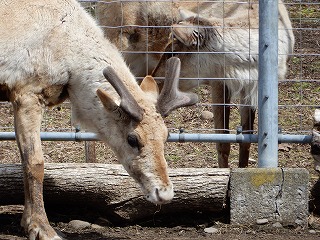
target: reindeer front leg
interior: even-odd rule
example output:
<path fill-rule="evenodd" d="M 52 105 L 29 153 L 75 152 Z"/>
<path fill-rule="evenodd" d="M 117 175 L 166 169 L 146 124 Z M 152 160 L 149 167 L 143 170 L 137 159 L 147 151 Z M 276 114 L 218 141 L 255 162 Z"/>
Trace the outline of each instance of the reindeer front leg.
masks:
<path fill-rule="evenodd" d="M 37 96 L 29 92 L 26 94 L 16 94 L 12 102 L 13 102 L 15 121 L 15 129 L 17 142 L 19 147 L 22 160 L 22 164 L 24 176 L 24 184 L 25 204 L 21 224 L 29 235 L 29 240 L 60 240 L 53 228 L 50 226 L 45 212 L 43 198 L 44 161 L 41 147 L 40 128 L 42 118 L 43 108 Z"/>
<path fill-rule="evenodd" d="M 214 120 L 215 128 L 217 133 L 229 133 L 228 129 L 229 129 L 230 106 L 226 105 L 230 103 L 230 99 L 228 90 L 224 83 L 219 82 L 215 82 L 212 86 L 212 92 L 213 106 Z M 216 147 L 218 155 L 218 164 L 220 168 L 228 168 L 228 160 L 230 152 L 230 143 L 221 143 L 216 143 Z"/>

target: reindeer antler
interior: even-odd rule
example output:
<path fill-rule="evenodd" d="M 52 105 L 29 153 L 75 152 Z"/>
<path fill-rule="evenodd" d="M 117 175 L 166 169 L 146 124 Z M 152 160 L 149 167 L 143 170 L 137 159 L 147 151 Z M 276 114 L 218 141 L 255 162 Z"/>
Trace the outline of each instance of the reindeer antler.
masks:
<path fill-rule="evenodd" d="M 178 85 L 180 73 L 180 65 L 181 67 L 180 59 L 176 57 L 172 57 L 166 61 L 166 72 L 165 76 L 164 85 L 160 94 L 157 105 L 158 109 L 162 116 L 167 116 L 171 111 L 180 107 L 188 106 L 196 104 L 198 101 L 198 97 L 196 93 L 191 93 L 182 92 L 178 89 Z"/>
<path fill-rule="evenodd" d="M 136 121 L 140 122 L 142 120 L 143 116 L 143 110 L 139 105 L 132 95 L 128 90 L 113 68 L 110 65 L 103 70 L 103 74 L 105 77 L 115 89 L 119 95 L 121 99 L 120 108 L 126 113 L 133 119 Z"/>

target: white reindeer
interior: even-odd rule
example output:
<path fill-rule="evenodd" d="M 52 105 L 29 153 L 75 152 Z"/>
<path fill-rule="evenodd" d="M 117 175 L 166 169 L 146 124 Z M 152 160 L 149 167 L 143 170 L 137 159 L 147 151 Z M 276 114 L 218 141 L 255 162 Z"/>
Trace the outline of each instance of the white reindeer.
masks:
<path fill-rule="evenodd" d="M 151 76 L 145 78 L 139 86 L 117 49 L 105 38 L 95 22 L 75 0 L 13 0 L 0 2 L 1 25 L 0 32 L 0 100 L 13 102 L 14 120 L 16 136 L 21 155 L 24 178 L 25 204 L 21 223 L 31 240 L 54 240 L 61 239 L 50 225 L 44 209 L 43 196 L 44 163 L 40 137 L 40 126 L 44 107 L 60 103 L 69 97 L 73 111 L 73 117 L 91 131 L 96 132 L 101 139 L 109 144 L 125 168 L 141 187 L 146 198 L 157 205 L 169 202 L 173 197 L 173 187 L 167 173 L 167 166 L 164 156 L 164 145 L 169 134 L 161 116 L 182 105 L 189 104 L 192 96 L 173 90 L 171 84 L 176 85 L 179 77 L 179 59 L 173 58 L 168 63 L 167 79 L 169 83 L 162 91 L 159 97 L 156 83 Z M 161 104 L 162 113 L 158 111 L 157 101 Z M 170 104 L 170 98 L 174 98 L 174 105 Z"/>
<path fill-rule="evenodd" d="M 98 15 L 101 25 L 109 26 L 105 21 L 110 19 L 113 27 L 120 22 L 124 27 L 115 35 L 116 28 L 104 28 L 106 34 L 112 33 L 116 37 L 111 40 L 124 51 L 126 60 L 133 72 L 139 76 L 143 73 L 153 71 L 154 76 L 163 76 L 164 70 L 162 61 L 173 54 L 180 58 L 182 63 L 181 70 L 181 78 L 190 79 L 186 81 L 180 81 L 180 90 L 187 91 L 202 84 L 210 85 L 212 90 L 213 107 L 215 127 L 219 133 L 228 133 L 230 110 L 230 103 L 233 98 L 240 96 L 241 105 L 240 110 L 242 127 L 244 132 L 252 133 L 257 101 L 258 59 L 258 0 L 240 2 L 236 1 L 216 1 L 164 2 L 155 3 L 149 2 L 112 4 L 100 3 L 98 7 Z M 281 80 L 285 78 L 287 67 L 287 57 L 293 52 L 294 38 L 288 13 L 283 3 L 279 0 L 279 70 L 278 75 Z M 228 167 L 228 159 L 230 151 L 230 143 L 217 143 L 218 161 L 220 167 Z M 244 167 L 248 166 L 250 143 L 240 143 L 239 166 Z M 146 50 L 152 52 L 147 57 L 140 52 Z M 166 52 L 160 61 L 158 51 Z M 125 16 L 114 18 L 114 14 L 121 13 Z M 139 51 L 139 54 L 132 54 L 131 51 Z M 170 33 L 176 40 L 170 39 Z M 136 64 L 144 60 L 145 64 Z M 138 27 L 141 25 L 150 27 Z"/>

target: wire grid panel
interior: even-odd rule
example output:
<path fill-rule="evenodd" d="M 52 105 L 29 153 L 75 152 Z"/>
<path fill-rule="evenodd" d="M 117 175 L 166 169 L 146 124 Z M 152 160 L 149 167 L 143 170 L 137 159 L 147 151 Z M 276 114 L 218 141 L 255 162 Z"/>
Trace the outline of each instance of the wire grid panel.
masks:
<path fill-rule="evenodd" d="M 191 4 L 191 9 L 197 14 L 201 14 L 205 19 L 207 9 L 213 6 L 211 1 L 92 1 L 79 1 L 101 22 L 101 26 L 105 31 L 108 38 L 119 47 L 133 71 L 139 78 L 151 73 L 163 51 L 163 45 L 167 44 L 172 34 L 172 25 L 179 22 L 180 17 L 178 7 L 185 7 Z M 289 12 L 296 41 L 294 52 L 289 58 L 287 77 L 279 82 L 279 123 L 284 133 L 309 133 L 312 125 L 312 116 L 314 108 L 319 106 L 318 100 L 320 59 L 319 58 L 319 40 L 320 3 L 313 1 L 293 1 L 288 0 L 284 2 Z M 225 68 L 222 78 L 214 71 L 210 71 L 204 82 L 200 75 L 208 68 L 214 68 L 210 66 L 202 66 L 201 55 L 210 55 L 214 58 L 222 58 L 222 66 L 227 60 L 217 55 L 235 55 L 235 52 L 208 52 L 203 50 L 191 48 L 179 53 L 196 56 L 194 65 L 197 71 L 195 76 L 185 76 L 180 79 L 187 78 L 193 82 L 194 90 L 199 94 L 200 102 L 197 106 L 187 109 L 178 110 L 166 120 L 170 128 L 175 129 L 184 128 L 190 132 L 207 132 L 215 131 L 212 117 L 210 113 L 212 104 L 211 93 L 213 87 L 206 83 L 225 81 L 231 82 L 238 79 L 228 78 Z M 54 126 L 53 117 L 45 115 L 42 131 L 75 131 L 70 124 L 70 120 L 65 126 Z M 240 122 L 237 111 L 232 111 L 231 119 L 236 119 L 231 124 L 229 132 L 235 131 Z M 218 9 L 211 9 L 209 13 L 223 14 L 223 10 L 227 12 L 230 1 L 223 1 L 222 8 Z M 4 119 L 11 119 L 11 124 L 5 123 L 1 124 L 1 131 L 13 131 L 12 115 Z M 220 27 L 224 31 L 233 30 L 237 31 L 240 26 L 230 27 L 225 20 Z M 238 109 L 243 105 L 236 99 L 229 104 L 232 109 Z M 233 2 L 232 4 L 247 5 L 246 1 Z M 2 102 L 1 108 L 8 112 L 8 106 Z M 250 50 L 249 44 L 249 54 L 256 54 L 255 50 Z M 197 27 L 206 26 L 205 24 L 198 22 Z M 201 41 L 201 37 L 199 37 L 192 40 Z M 68 109 L 67 104 L 61 109 Z M 248 34 L 249 43 L 252 36 Z M 253 82 L 258 79 L 248 79 Z M 174 53 L 166 49 L 169 54 Z M 256 4 L 257 0 L 251 3 Z M 161 9 L 162 4 L 165 8 Z"/>
<path fill-rule="evenodd" d="M 229 108 L 239 110 L 246 106 L 256 108 L 257 66 L 256 60 L 257 56 L 258 32 L 257 18 L 258 1 L 230 1 L 98 1 L 96 9 L 96 16 L 107 36 L 122 52 L 128 64 L 135 75 L 141 78 L 151 73 L 158 64 L 162 53 L 166 52 L 168 56 L 173 55 L 178 56 L 182 60 L 181 83 L 181 89 L 196 91 L 200 97 L 200 101 L 198 105 L 187 110 L 183 109 L 177 111 L 167 119 L 169 126 L 177 131 L 182 128 L 186 128 L 190 132 L 215 132 L 212 115 L 208 113 L 212 110 L 212 106 L 228 106 L 219 111 L 224 115 Z M 283 3 L 288 10 L 292 25 L 279 25 L 279 31 L 286 32 L 293 31 L 296 41 L 294 52 L 283 51 L 284 45 L 279 40 L 279 59 L 290 59 L 284 66 L 279 63 L 280 72 L 288 65 L 287 75 L 279 78 L 279 124 L 283 133 L 302 134 L 310 133 L 314 108 L 318 107 L 317 94 L 319 87 L 319 44 L 318 40 L 319 4 L 312 1 L 293 1 L 288 0 Z M 238 111 L 231 111 L 230 126 L 224 125 L 221 130 L 235 133 L 240 121 Z M 217 90 L 219 83 L 226 85 L 237 96 L 245 95 L 243 99 L 233 98 L 231 102 L 227 101 L 230 91 Z M 156 79 L 163 79 L 164 73 L 163 64 L 159 63 L 160 69 L 155 73 Z M 177 30 L 172 30 L 174 25 L 180 22 L 181 27 Z M 177 42 L 167 45 L 173 37 L 178 38 Z M 213 38 L 221 38 L 215 42 Z M 188 19 L 181 23 L 184 18 Z M 186 10 L 192 11 L 194 15 Z"/>
<path fill-rule="evenodd" d="M 109 39 L 119 47 L 138 80 L 151 73 L 164 51 L 169 55 L 183 54 L 196 56 L 196 60 L 187 67 L 196 67 L 196 75 L 182 75 L 181 82 L 192 82 L 190 89 L 198 94 L 200 101 L 196 106 L 176 110 L 166 120 L 167 125 L 175 132 L 181 131 L 206 133 L 215 132 L 214 119 L 212 113 L 212 105 L 227 106 L 231 109 L 230 125 L 222 130 L 235 133 L 240 121 L 238 110 L 242 107 L 252 103 L 243 103 L 236 98 L 230 103 L 223 102 L 217 103 L 212 100 L 212 85 L 203 83 L 230 82 L 237 80 L 226 75 L 226 68 L 225 63 L 229 56 L 235 55 L 238 51 L 225 51 L 215 52 L 198 49 L 204 37 L 195 32 L 191 34 L 197 48 L 179 50 L 173 49 L 177 45 L 172 45 L 168 49 L 168 40 L 172 39 L 172 25 L 179 22 L 178 2 L 194 5 L 193 11 L 202 14 L 201 4 L 208 6 L 214 1 L 173 1 L 80 1 L 97 19 Z M 320 88 L 319 73 L 320 66 L 319 53 L 319 39 L 320 3 L 312 1 L 284 0 L 285 5 L 288 9 L 296 41 L 294 51 L 290 56 L 286 78 L 279 81 L 279 124 L 283 133 L 303 134 L 310 133 L 314 108 L 319 107 L 318 94 Z M 43 125 L 41 131 L 75 131 L 70 122 L 70 106 L 65 102 L 61 107 L 57 107 L 45 112 Z M 6 103 L 1 103 L 0 131 L 14 131 L 12 110 L 10 105 Z M 218 56 L 222 64 L 220 76 L 210 70 L 215 67 L 215 65 L 202 66 L 201 57 L 206 55 Z M 82 144 L 69 145 L 61 143 L 61 157 L 57 156 L 57 160 L 63 160 L 63 148 L 67 148 L 66 152 L 75 147 L 75 152 L 79 154 L 79 149 L 84 148 Z M 244 27 L 228 25 L 223 19 L 222 24 L 215 26 L 220 31 L 238 30 Z M 129 17 L 139 12 L 135 6 L 140 6 L 146 4 L 143 12 L 132 22 Z M 223 6 L 212 13 L 223 14 L 231 1 L 224 1 Z M 159 5 L 166 4 L 161 15 L 153 15 L 158 8 L 152 8 L 153 4 Z M 257 54 L 250 46 L 244 52 L 251 56 Z M 255 28 L 251 28 L 246 41 L 250 43 Z M 211 71 L 205 78 L 201 76 L 203 68 Z M 245 6 L 248 1 L 233 1 L 231 2 Z M 156 79 L 162 80 L 164 75 L 162 69 Z M 222 99 L 226 98 L 229 93 L 222 90 Z M 249 74 L 249 80 L 254 82 L 258 79 Z M 50 145 L 48 150 L 44 150 L 50 161 Z M 110 21 L 110 16 L 114 16 L 115 21 Z M 254 7 L 258 1 L 252 1 Z M 194 25 L 201 26 L 199 21 Z M 106 151 L 103 146 L 101 152 Z M 197 27 L 198 33 L 201 27 Z M 225 112 L 229 108 L 223 108 Z M 11 152 L 11 146 L 7 152 Z"/>
<path fill-rule="evenodd" d="M 286 79 L 279 82 L 279 117 L 282 130 L 288 133 L 310 133 L 312 126 L 314 109 L 319 107 L 320 74 L 320 44 L 319 40 L 320 32 L 319 24 L 320 20 L 320 2 L 314 1 L 286 1 L 289 11 L 293 27 L 295 38 L 295 45 L 294 52 L 289 62 L 289 68 Z"/>

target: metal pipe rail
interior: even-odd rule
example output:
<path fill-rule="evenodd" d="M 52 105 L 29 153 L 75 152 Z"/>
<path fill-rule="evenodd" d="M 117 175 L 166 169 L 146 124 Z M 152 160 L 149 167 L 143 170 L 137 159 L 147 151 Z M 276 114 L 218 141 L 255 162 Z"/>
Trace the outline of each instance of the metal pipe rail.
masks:
<path fill-rule="evenodd" d="M 236 143 L 258 143 L 258 134 L 213 134 L 191 133 L 170 133 L 168 140 L 168 142 L 213 142 Z M 95 133 L 85 132 L 41 132 L 40 135 L 42 141 L 99 141 L 98 137 Z M 283 134 L 279 133 L 278 136 L 278 143 L 301 143 L 306 144 L 311 143 L 312 135 L 301 135 Z M 15 132 L 0 132 L 0 141 L 15 140 Z"/>

